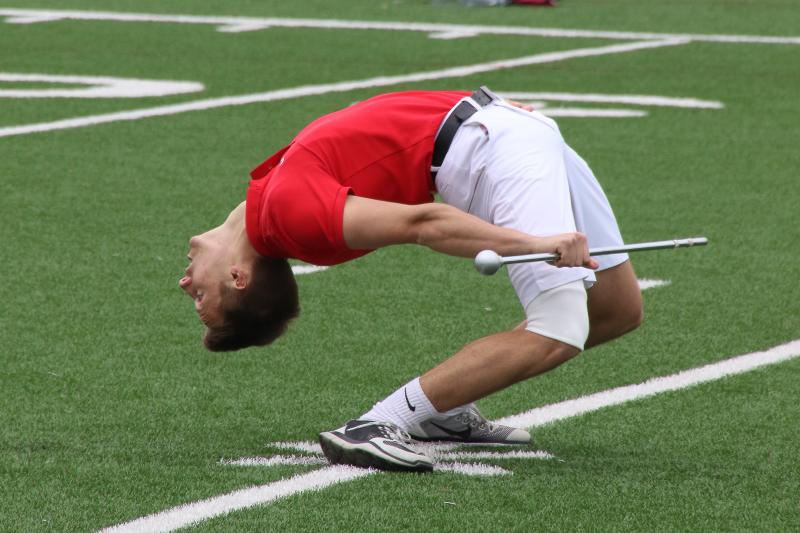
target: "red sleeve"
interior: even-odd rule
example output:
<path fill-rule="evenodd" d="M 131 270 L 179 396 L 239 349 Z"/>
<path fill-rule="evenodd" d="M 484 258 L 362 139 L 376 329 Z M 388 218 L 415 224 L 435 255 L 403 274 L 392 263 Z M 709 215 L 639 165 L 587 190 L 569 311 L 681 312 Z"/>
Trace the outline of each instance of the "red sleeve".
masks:
<path fill-rule="evenodd" d="M 346 246 L 343 235 L 343 220 L 344 204 L 351 189 L 341 184 L 334 178 L 312 157 L 287 158 L 286 163 L 279 168 L 264 198 L 265 204 L 262 208 L 262 228 L 267 230 L 265 235 L 273 248 L 281 251 L 284 256 L 298 259 L 317 265 L 331 265 L 341 263 L 364 255 L 371 250 L 351 250 Z"/>

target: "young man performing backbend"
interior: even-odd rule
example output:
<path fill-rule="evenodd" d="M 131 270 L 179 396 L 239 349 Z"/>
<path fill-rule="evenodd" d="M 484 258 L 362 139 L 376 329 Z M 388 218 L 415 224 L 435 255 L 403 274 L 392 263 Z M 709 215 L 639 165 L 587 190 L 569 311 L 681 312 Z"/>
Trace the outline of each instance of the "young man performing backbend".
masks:
<path fill-rule="evenodd" d="M 425 245 L 441 253 L 470 258 L 486 248 L 505 256 L 553 251 L 561 256 L 555 265 L 531 263 L 508 266 L 510 279 L 527 317 L 517 328 L 476 340 L 439 365 L 395 391 L 362 416 L 339 429 L 319 434 L 324 452 L 331 462 L 393 470 L 431 471 L 431 459 L 414 449 L 413 440 L 447 440 L 469 443 L 527 444 L 530 440 L 528 431 L 489 423 L 471 403 L 512 384 L 550 370 L 587 349 L 637 328 L 642 319 L 641 296 L 627 254 L 591 259 L 587 247 L 622 244 L 616 221 L 602 190 L 585 162 L 564 142 L 554 122 L 540 114 L 503 101 L 484 88 L 473 93 L 420 91 L 380 95 L 314 121 L 299 133 L 293 142 L 253 170 L 246 200 L 233 211 L 223 225 L 190 239 L 190 264 L 179 284 L 195 301 L 196 310 L 207 327 L 204 343 L 210 350 L 228 350 L 273 342 L 298 313 L 297 290 L 286 257 L 321 265 L 339 264 L 384 246 L 409 243 Z M 432 203 L 434 187 L 445 203 Z"/>

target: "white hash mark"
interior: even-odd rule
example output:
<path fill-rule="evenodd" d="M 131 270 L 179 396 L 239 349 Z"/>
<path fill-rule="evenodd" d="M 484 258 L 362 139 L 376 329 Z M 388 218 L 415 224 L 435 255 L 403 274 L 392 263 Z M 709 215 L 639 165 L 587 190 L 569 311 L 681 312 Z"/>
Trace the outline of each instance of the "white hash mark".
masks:
<path fill-rule="evenodd" d="M 509 446 L 493 446 L 501 451 L 460 451 L 458 443 L 415 443 L 416 448 L 429 456 L 435 462 L 434 470 L 477 476 L 507 475 L 513 472 L 488 464 L 460 461 L 486 459 L 490 460 L 521 459 L 532 459 L 543 460 L 556 459 L 553 455 L 546 451 L 513 449 L 509 451 Z M 265 457 L 245 457 L 234 460 L 221 459 L 219 464 L 233 466 L 247 466 L 266 467 L 290 464 L 308 465 L 325 463 L 321 447 L 316 443 L 307 441 L 269 443 L 267 446 L 289 451 L 299 452 L 303 455 L 276 455 Z"/>
<path fill-rule="evenodd" d="M 645 290 L 669 285 L 671 283 L 669 280 L 651 279 L 643 279 L 638 280 L 640 290 Z"/>
<path fill-rule="evenodd" d="M 296 456 L 275 455 L 268 457 L 244 457 L 237 459 L 221 459 L 219 463 L 222 465 L 237 466 L 244 466 L 248 467 L 252 466 L 265 467 L 284 465 L 318 465 L 327 464 L 327 461 L 320 457 L 314 456 Z"/>

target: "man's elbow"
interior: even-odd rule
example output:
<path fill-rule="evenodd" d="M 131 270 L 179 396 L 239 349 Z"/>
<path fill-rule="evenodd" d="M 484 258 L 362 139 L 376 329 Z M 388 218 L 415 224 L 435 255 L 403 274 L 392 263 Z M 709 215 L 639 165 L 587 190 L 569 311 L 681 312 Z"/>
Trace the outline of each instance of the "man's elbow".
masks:
<path fill-rule="evenodd" d="M 440 222 L 442 218 L 442 207 L 447 207 L 440 204 L 423 204 L 416 212 L 410 224 L 411 234 L 410 242 L 431 248 L 442 238 L 442 228 Z"/>

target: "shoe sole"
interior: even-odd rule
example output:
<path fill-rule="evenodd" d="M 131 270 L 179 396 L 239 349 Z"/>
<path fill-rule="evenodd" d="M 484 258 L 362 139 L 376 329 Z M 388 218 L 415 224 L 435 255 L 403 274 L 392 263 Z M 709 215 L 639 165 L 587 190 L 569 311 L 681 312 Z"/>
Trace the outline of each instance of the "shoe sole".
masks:
<path fill-rule="evenodd" d="M 374 468 L 387 471 L 418 472 L 429 472 L 433 470 L 433 464 L 428 460 L 410 461 L 392 455 L 371 442 L 357 442 L 348 440 L 333 432 L 324 432 L 319 435 L 319 441 L 324 454 L 332 464 L 341 464 L 367 468 Z"/>

